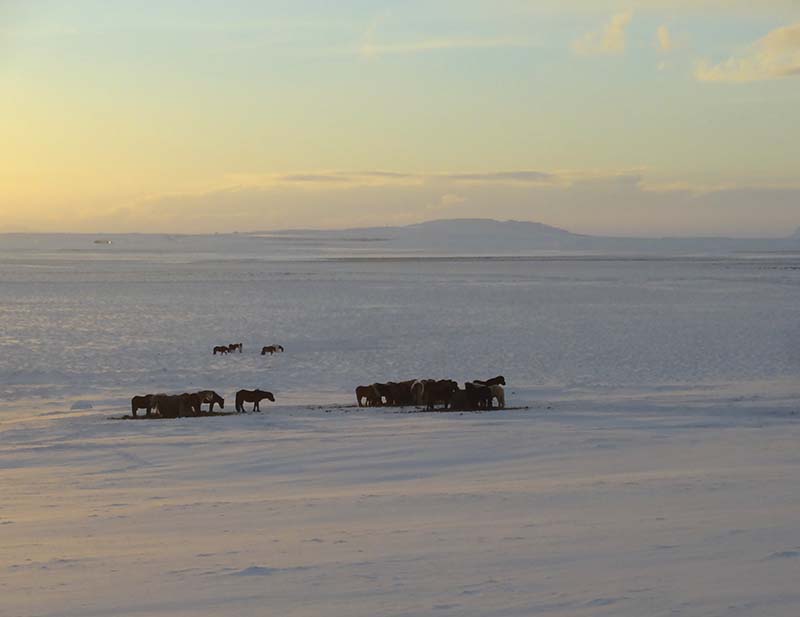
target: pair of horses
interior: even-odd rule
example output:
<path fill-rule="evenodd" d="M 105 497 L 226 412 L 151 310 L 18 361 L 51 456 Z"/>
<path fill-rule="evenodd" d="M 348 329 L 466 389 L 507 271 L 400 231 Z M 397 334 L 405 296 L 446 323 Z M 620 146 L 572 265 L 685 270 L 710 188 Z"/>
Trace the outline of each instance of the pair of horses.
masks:
<path fill-rule="evenodd" d="M 465 382 L 463 390 L 457 390 L 454 395 L 451 401 L 451 409 L 458 410 L 466 410 L 493 409 L 493 400 L 496 399 L 498 408 L 505 408 L 505 397 L 503 385 L 505 385 L 505 379 L 501 376 L 484 381 L 480 380 L 475 380 L 471 382 Z"/>
<path fill-rule="evenodd" d="M 232 353 L 238 349 L 239 353 L 242 353 L 243 345 L 242 343 L 235 343 L 227 345 L 215 346 L 213 349 L 213 356 L 218 354 L 225 355 Z"/>
<path fill-rule="evenodd" d="M 261 354 L 262 356 L 268 353 L 271 355 L 275 353 L 280 353 L 284 352 L 284 347 L 280 345 L 271 345 L 262 347 Z"/>
<path fill-rule="evenodd" d="M 425 379 L 421 380 L 409 380 L 401 382 L 376 383 L 366 386 L 357 386 L 356 397 L 359 406 L 392 406 L 425 405 L 428 410 L 432 410 L 438 405 L 442 405 L 444 409 L 453 409 L 466 410 L 492 408 L 493 399 L 497 399 L 499 408 L 505 408 L 504 391 L 502 387 L 506 383 L 503 376 L 498 376 L 488 380 L 477 380 L 465 383 L 465 389 L 459 389 L 457 382 L 448 379 L 442 380 Z"/>
<path fill-rule="evenodd" d="M 211 389 L 192 393 L 185 393 L 177 395 L 157 394 L 150 394 L 132 397 L 131 402 L 132 417 L 138 417 L 138 411 L 144 409 L 148 418 L 155 412 L 162 417 L 174 417 L 197 416 L 207 413 L 213 413 L 215 403 L 224 410 L 224 399 Z M 205 413 L 202 408 L 202 404 L 209 404 L 209 409 Z"/>

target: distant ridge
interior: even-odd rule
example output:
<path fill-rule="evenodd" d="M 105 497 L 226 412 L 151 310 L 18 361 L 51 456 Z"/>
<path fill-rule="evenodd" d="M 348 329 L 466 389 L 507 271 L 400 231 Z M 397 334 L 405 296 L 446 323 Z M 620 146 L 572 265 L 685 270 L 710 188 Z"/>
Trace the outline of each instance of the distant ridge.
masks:
<path fill-rule="evenodd" d="M 800 251 L 800 228 L 788 238 L 667 237 L 649 238 L 595 236 L 576 234 L 564 229 L 532 221 L 507 220 L 503 221 L 484 218 L 459 218 L 455 219 L 438 219 L 401 226 L 369 227 L 328 230 L 291 229 L 285 230 L 257 232 L 251 234 L 271 237 L 304 239 L 364 241 L 383 243 L 387 248 L 402 250 L 429 250 L 447 253 L 504 254 L 528 251 L 572 251 L 598 253 L 629 253 L 714 254 L 744 252 Z"/>

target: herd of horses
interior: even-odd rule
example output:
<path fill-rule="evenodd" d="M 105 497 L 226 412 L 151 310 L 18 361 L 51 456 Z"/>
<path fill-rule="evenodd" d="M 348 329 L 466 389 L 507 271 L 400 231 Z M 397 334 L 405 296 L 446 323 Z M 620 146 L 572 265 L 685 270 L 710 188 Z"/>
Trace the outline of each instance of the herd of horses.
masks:
<path fill-rule="evenodd" d="M 429 410 L 433 410 L 440 404 L 444 410 L 471 410 L 492 409 L 495 399 L 499 408 L 505 408 L 505 396 L 503 387 L 506 383 L 504 376 L 498 376 L 488 380 L 475 380 L 465 383 L 462 390 L 457 382 L 449 379 L 439 380 L 426 379 L 410 380 L 399 382 L 376 383 L 366 386 L 357 386 L 355 393 L 359 407 L 366 406 L 398 406 L 423 405 Z"/>
<path fill-rule="evenodd" d="M 213 349 L 213 355 L 226 355 L 238 350 L 241 354 L 244 347 L 242 343 L 231 343 L 233 344 L 214 346 Z M 270 345 L 262 347 L 261 352 L 262 357 L 268 353 L 271 355 L 276 353 L 284 352 L 284 347 L 281 345 Z"/>
<path fill-rule="evenodd" d="M 211 389 L 197 392 L 172 395 L 160 393 L 135 396 L 131 399 L 132 418 L 137 418 L 139 410 L 144 409 L 147 417 L 153 417 L 172 418 L 210 415 L 214 414 L 214 404 L 218 405 L 220 409 L 224 409 L 224 399 Z M 254 412 L 260 411 L 259 404 L 264 399 L 275 402 L 274 395 L 270 392 L 257 389 L 255 390 L 239 390 L 235 396 L 235 409 L 237 413 L 245 412 L 244 403 L 252 403 Z M 209 404 L 208 411 L 203 411 L 202 404 Z"/>

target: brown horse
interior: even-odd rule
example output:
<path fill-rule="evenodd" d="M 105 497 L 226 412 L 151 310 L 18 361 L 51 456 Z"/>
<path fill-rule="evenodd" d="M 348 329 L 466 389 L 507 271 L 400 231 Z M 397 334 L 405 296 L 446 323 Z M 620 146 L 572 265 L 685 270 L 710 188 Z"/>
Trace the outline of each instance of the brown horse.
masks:
<path fill-rule="evenodd" d="M 242 353 L 243 344 L 241 343 L 233 343 L 235 344 L 230 344 L 226 347 L 228 347 L 228 353 L 232 353 L 238 349 L 239 353 Z"/>
<path fill-rule="evenodd" d="M 485 408 L 492 409 L 493 394 L 490 386 L 482 385 L 481 383 L 471 382 L 465 382 L 465 389 L 467 394 L 468 404 L 470 409 L 483 409 Z"/>
<path fill-rule="evenodd" d="M 270 345 L 268 346 L 264 346 L 261 351 L 262 356 L 268 353 L 271 355 L 277 353 L 284 352 L 283 346 L 279 345 Z"/>
<path fill-rule="evenodd" d="M 230 353 L 229 347 L 224 345 L 222 346 L 215 346 L 213 349 L 213 355 L 216 355 L 218 353 L 222 355 L 226 355 L 226 354 Z"/>
<path fill-rule="evenodd" d="M 138 417 L 137 412 L 140 409 L 146 409 L 146 415 L 147 417 L 151 416 L 151 412 L 155 405 L 155 400 L 154 402 L 155 395 L 151 394 L 140 396 L 136 396 L 132 397 L 131 401 L 132 417 Z"/>
<path fill-rule="evenodd" d="M 254 404 L 253 411 L 258 413 L 260 410 L 259 404 L 261 400 L 266 399 L 273 402 L 275 401 L 274 395 L 270 392 L 257 389 L 255 390 L 240 390 L 236 393 L 235 402 L 235 408 L 237 412 L 245 412 L 243 404 L 246 402 L 250 402 Z"/>
<path fill-rule="evenodd" d="M 208 413 L 213 413 L 213 409 L 215 404 L 219 405 L 220 409 L 224 409 L 224 399 L 214 391 L 208 390 L 203 390 L 194 394 L 199 398 L 199 404 L 201 405 L 205 403 L 209 404 L 209 409 Z M 202 409 L 200 406 L 200 413 L 202 413 Z"/>
<path fill-rule="evenodd" d="M 443 404 L 445 410 L 448 408 L 451 402 L 454 393 L 458 391 L 458 385 L 455 381 L 449 380 L 439 380 L 425 385 L 424 392 L 424 399 L 428 410 L 433 410 L 436 404 Z"/>
<path fill-rule="evenodd" d="M 358 386 L 355 391 L 359 408 L 362 407 L 362 399 L 365 399 L 365 406 L 380 406 L 382 403 L 382 398 L 374 384 L 369 386 Z"/>
<path fill-rule="evenodd" d="M 154 396 L 154 405 L 157 410 L 159 415 L 163 418 L 176 418 L 197 415 L 196 410 L 199 406 L 195 395 L 186 394 L 174 395 L 158 394 Z"/>
<path fill-rule="evenodd" d="M 409 380 L 401 382 L 388 382 L 391 400 L 388 404 L 396 406 L 404 406 L 413 404 L 412 386 L 416 380 Z"/>

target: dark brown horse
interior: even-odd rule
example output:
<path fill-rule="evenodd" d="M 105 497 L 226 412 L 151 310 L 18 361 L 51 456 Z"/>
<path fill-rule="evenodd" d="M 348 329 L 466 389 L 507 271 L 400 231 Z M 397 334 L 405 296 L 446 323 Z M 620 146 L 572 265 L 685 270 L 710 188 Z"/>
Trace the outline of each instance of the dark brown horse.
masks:
<path fill-rule="evenodd" d="M 235 344 L 230 344 L 227 346 L 229 354 L 230 353 L 232 353 L 238 349 L 239 353 L 242 353 L 243 345 L 242 343 L 233 343 Z"/>
<path fill-rule="evenodd" d="M 195 395 L 186 394 L 174 395 L 158 394 L 154 396 L 154 405 L 157 410 L 159 415 L 164 418 L 174 418 L 191 416 L 196 415 L 199 404 Z"/>
<path fill-rule="evenodd" d="M 224 345 L 222 346 L 215 346 L 213 349 L 213 355 L 216 355 L 218 353 L 222 355 L 226 355 L 226 354 L 230 353 L 229 347 Z"/>
<path fill-rule="evenodd" d="M 440 380 L 431 383 L 427 383 L 424 390 L 424 399 L 428 410 L 433 410 L 436 404 L 442 404 L 446 410 L 450 405 L 454 393 L 458 391 L 458 385 L 455 381 L 449 380 Z"/>
<path fill-rule="evenodd" d="M 236 393 L 235 402 L 235 408 L 237 412 L 245 412 L 243 404 L 246 402 L 250 402 L 254 404 L 253 411 L 258 413 L 260 410 L 259 404 L 261 400 L 266 399 L 273 402 L 275 401 L 274 395 L 270 392 L 257 389 L 255 390 L 240 390 Z"/>
<path fill-rule="evenodd" d="M 382 398 L 374 384 L 369 386 L 358 386 L 355 391 L 359 408 L 362 407 L 362 399 L 364 399 L 366 406 L 380 406 L 382 403 Z"/>
<path fill-rule="evenodd" d="M 271 355 L 277 353 L 284 352 L 283 346 L 279 345 L 270 345 L 268 346 L 264 346 L 261 351 L 262 356 L 268 353 Z"/>
<path fill-rule="evenodd" d="M 412 386 L 416 380 L 409 380 L 401 382 L 388 382 L 391 400 L 388 404 L 396 406 L 404 406 L 413 404 Z"/>
<path fill-rule="evenodd" d="M 492 409 L 492 403 L 493 395 L 490 387 L 482 384 L 471 382 L 465 382 L 465 388 L 467 395 L 468 405 L 470 409 Z"/>
<path fill-rule="evenodd" d="M 209 405 L 208 413 L 213 413 L 213 409 L 215 404 L 219 405 L 220 409 L 224 409 L 224 399 L 214 391 L 206 390 L 195 393 L 196 396 L 199 397 L 199 404 L 201 405 L 205 403 Z M 200 413 L 202 413 L 202 408 L 200 408 Z"/>
<path fill-rule="evenodd" d="M 376 389 L 380 401 L 380 405 L 386 404 L 387 405 L 392 405 L 392 391 L 391 386 L 387 383 L 375 383 L 371 385 Z"/>
<path fill-rule="evenodd" d="M 136 412 L 140 409 L 145 409 L 147 417 L 151 416 L 151 412 L 155 405 L 155 400 L 154 402 L 155 395 L 151 394 L 140 396 L 136 396 L 132 397 L 131 401 L 132 417 L 138 417 Z"/>
<path fill-rule="evenodd" d="M 502 385 L 506 385 L 505 378 L 501 375 L 487 380 L 473 380 L 472 384 L 473 383 L 486 386 Z"/>

